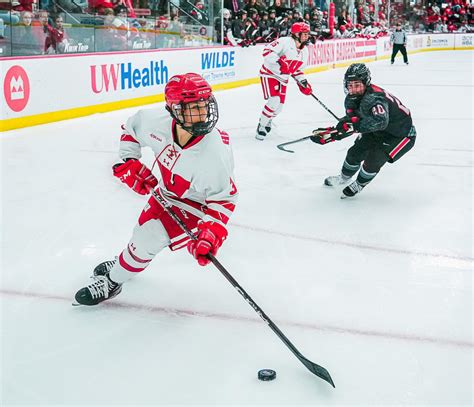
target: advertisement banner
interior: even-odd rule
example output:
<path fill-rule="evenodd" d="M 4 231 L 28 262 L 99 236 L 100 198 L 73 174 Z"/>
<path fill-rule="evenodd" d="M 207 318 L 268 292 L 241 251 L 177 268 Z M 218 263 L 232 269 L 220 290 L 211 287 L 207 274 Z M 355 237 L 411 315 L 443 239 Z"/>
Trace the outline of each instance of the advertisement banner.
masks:
<path fill-rule="evenodd" d="M 2 114 L 2 119 L 6 119 L 106 103 L 162 94 L 167 81 L 174 75 L 189 72 L 201 73 L 212 84 L 218 84 L 255 76 L 256 65 L 245 66 L 242 62 L 242 49 L 231 47 L 209 47 L 190 50 L 174 50 L 127 53 L 72 55 L 10 59 L 2 61 L 2 78 L 6 105 Z M 254 49 L 256 62 L 259 53 Z"/>
<path fill-rule="evenodd" d="M 474 34 L 457 34 L 455 37 L 455 49 L 470 48 L 471 50 L 474 46 Z"/>
<path fill-rule="evenodd" d="M 123 52 L 25 57 L 11 57 L 0 60 L 3 88 L 3 101 L 1 111 L 0 129 L 10 129 L 90 114 L 100 111 L 107 111 L 154 102 L 161 98 L 166 84 L 173 75 L 189 72 L 199 73 L 212 85 L 224 85 L 231 87 L 257 82 L 258 73 L 263 61 L 262 53 L 264 44 L 251 47 L 209 47 L 178 49 L 147 50 L 132 52 Z M 307 68 L 330 67 L 342 62 L 356 61 L 360 59 L 374 60 L 392 53 L 389 37 L 376 39 L 349 39 L 318 41 L 308 46 Z M 473 48 L 474 34 L 428 34 L 408 35 L 408 51 Z"/>

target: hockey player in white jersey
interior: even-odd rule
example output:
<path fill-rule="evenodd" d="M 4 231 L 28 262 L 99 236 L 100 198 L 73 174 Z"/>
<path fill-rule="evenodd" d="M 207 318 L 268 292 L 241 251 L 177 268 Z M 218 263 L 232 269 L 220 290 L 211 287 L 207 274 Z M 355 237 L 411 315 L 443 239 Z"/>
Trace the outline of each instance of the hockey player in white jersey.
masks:
<path fill-rule="evenodd" d="M 166 247 L 175 250 L 186 247 L 202 267 L 209 263 L 208 253 L 215 255 L 227 236 L 226 225 L 235 207 L 238 194 L 233 178 L 233 157 L 228 133 L 215 128 L 218 118 L 218 107 L 210 86 L 200 75 L 193 73 L 173 76 L 165 87 L 166 111 L 154 109 L 141 110 L 129 119 L 123 129 L 119 153 L 123 162 L 113 167 L 113 174 L 137 193 L 144 195 L 152 188 L 172 205 L 172 210 L 198 238 L 191 241 L 152 195 L 138 219 L 129 243 L 116 259 L 99 264 L 94 271 L 94 282 L 76 292 L 75 299 L 79 305 L 96 305 L 121 293 L 122 284 L 145 269 L 159 252 Z M 155 162 L 161 173 L 159 181 L 140 160 L 142 147 L 151 147 L 156 157 Z"/>
<path fill-rule="evenodd" d="M 282 37 L 274 41 L 265 47 L 263 53 L 264 61 L 260 71 L 260 78 L 264 97 L 266 103 L 262 111 L 257 129 L 256 136 L 257 140 L 264 140 L 271 130 L 272 119 L 276 117 L 281 111 L 286 97 L 286 91 L 290 75 L 296 79 L 300 90 L 303 94 L 308 95 L 312 94 L 312 89 L 303 72 L 308 56 L 306 45 L 309 39 L 310 26 L 303 22 L 296 22 L 291 26 L 291 37 Z"/>

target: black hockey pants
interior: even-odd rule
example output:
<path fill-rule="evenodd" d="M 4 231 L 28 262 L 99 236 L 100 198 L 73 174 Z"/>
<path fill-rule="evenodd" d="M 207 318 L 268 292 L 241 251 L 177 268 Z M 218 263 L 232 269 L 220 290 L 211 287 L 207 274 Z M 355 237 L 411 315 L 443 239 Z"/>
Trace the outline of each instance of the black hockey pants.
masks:
<path fill-rule="evenodd" d="M 405 45 L 401 44 L 393 44 L 393 48 L 391 58 L 391 62 L 394 63 L 395 58 L 399 51 L 402 53 L 404 61 L 404 63 L 407 63 L 408 61 L 407 53 Z"/>
<path fill-rule="evenodd" d="M 410 150 L 414 146 L 416 138 L 416 132 L 413 126 L 409 136 L 399 137 L 395 137 L 386 133 L 367 133 L 362 135 L 357 139 L 352 147 L 348 150 L 342 170 L 342 173 L 347 176 L 353 176 L 358 170 L 363 161 L 363 167 L 358 177 L 358 181 L 362 184 L 366 184 L 375 177 L 382 167 L 387 162 L 392 163 L 398 160 Z"/>

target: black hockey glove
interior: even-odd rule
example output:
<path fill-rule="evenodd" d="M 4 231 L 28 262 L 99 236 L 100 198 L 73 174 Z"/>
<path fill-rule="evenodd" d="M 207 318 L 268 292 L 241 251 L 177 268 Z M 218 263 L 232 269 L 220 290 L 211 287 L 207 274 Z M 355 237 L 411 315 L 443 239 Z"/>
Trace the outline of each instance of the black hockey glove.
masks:
<path fill-rule="evenodd" d="M 346 116 L 340 120 L 336 126 L 336 128 L 339 132 L 343 134 L 347 134 L 347 136 L 346 137 L 353 134 L 354 132 L 358 132 L 359 125 L 360 121 L 359 117 L 355 116 L 350 117 Z"/>
<path fill-rule="evenodd" d="M 330 127 L 326 128 L 320 128 L 313 130 L 312 135 L 311 137 L 310 135 L 310 140 L 317 144 L 324 145 L 337 140 L 340 140 L 338 133 L 340 133 L 333 127 Z"/>

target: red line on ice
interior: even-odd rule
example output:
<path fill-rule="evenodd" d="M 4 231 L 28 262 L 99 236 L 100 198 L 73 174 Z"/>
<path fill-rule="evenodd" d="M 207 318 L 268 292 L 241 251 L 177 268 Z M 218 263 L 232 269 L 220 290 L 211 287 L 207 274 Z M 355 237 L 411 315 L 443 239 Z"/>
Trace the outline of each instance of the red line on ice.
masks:
<path fill-rule="evenodd" d="M 468 341 L 445 338 L 440 338 L 391 332 L 387 332 L 349 328 L 329 325 L 316 324 L 287 321 L 278 321 L 279 324 L 305 329 L 353 335 L 391 339 L 451 346 L 459 348 L 474 348 L 474 343 Z M 195 317 L 231 321 L 258 323 L 262 323 L 260 319 L 236 315 L 221 313 L 215 313 L 185 309 L 169 308 L 150 305 L 129 303 L 112 300 L 112 301 L 101 304 L 100 307 L 138 311 L 142 311 L 170 316 L 187 317 Z M 13 290 L 1 289 L 0 292 L 3 296 L 9 296 L 31 298 L 47 300 L 55 300 L 67 302 L 73 302 L 72 298 L 54 295 L 30 292 L 24 292 Z"/>

